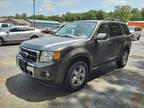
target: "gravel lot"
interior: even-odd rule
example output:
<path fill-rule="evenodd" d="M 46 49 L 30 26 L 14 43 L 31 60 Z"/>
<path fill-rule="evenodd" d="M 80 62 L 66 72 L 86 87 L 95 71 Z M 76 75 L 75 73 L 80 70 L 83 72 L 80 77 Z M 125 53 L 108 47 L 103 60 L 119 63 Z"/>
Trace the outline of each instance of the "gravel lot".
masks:
<path fill-rule="evenodd" d="M 41 83 L 36 80 L 34 80 L 21 72 L 16 66 L 15 60 L 15 56 L 18 50 L 18 45 L 7 45 L 0 47 L 0 108 L 144 108 L 144 37 L 139 41 L 134 41 L 129 59 L 128 65 L 122 69 L 118 69 L 115 63 L 111 63 L 100 68 L 95 70 L 91 75 L 89 79 L 89 82 L 85 88 L 77 92 L 71 93 L 66 92 L 62 87 L 52 86 L 46 85 L 48 84 Z"/>

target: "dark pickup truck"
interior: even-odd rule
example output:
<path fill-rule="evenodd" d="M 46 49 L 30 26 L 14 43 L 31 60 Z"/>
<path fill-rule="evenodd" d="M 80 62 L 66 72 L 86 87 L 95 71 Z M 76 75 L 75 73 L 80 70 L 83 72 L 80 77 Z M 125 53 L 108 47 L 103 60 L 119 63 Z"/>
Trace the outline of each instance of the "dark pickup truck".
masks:
<path fill-rule="evenodd" d="M 83 87 L 87 83 L 87 79 L 90 72 L 97 67 L 103 64 L 115 61 L 119 68 L 126 66 L 131 47 L 131 35 L 127 27 L 127 25 L 121 22 L 105 20 L 86 20 L 84 21 L 78 21 L 72 22 L 68 24 L 63 27 L 52 36 L 26 41 L 21 44 L 19 51 L 16 57 L 17 63 L 22 71 L 27 74 L 34 78 L 42 80 L 46 80 L 49 82 L 59 84 L 64 84 L 70 90 L 77 90 Z"/>

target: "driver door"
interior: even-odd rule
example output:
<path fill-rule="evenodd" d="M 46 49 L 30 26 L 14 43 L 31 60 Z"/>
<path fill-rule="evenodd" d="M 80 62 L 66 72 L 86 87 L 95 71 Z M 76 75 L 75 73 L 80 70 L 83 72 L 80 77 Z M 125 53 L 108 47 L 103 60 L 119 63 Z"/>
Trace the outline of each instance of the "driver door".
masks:
<path fill-rule="evenodd" d="M 104 23 L 102 24 L 101 24 L 95 36 L 96 36 L 95 44 L 95 48 L 94 61 L 95 66 L 105 63 L 109 61 L 110 61 L 111 49 L 113 47 L 113 43 L 110 42 L 108 38 L 109 36 L 109 24 L 108 23 Z M 97 36 L 100 34 L 104 34 L 102 33 L 106 34 L 106 38 L 102 39 L 98 39 Z"/>
<path fill-rule="evenodd" d="M 22 34 L 21 33 L 21 29 L 17 28 L 19 27 L 16 27 L 9 29 L 7 33 L 7 40 L 10 41 L 20 41 L 22 39 L 20 38 Z"/>

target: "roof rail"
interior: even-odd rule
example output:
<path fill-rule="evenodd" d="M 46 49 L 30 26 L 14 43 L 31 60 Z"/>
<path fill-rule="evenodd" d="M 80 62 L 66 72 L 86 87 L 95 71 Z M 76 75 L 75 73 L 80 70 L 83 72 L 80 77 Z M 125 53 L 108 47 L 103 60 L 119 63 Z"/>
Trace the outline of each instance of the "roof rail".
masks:
<path fill-rule="evenodd" d="M 113 21 L 115 21 L 124 22 L 119 19 L 109 18 L 104 20 Z"/>

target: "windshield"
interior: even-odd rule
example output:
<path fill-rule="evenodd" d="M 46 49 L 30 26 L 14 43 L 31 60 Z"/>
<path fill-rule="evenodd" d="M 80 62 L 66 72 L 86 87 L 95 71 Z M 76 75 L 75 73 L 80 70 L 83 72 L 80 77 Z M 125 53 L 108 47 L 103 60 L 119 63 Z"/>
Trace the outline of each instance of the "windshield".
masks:
<path fill-rule="evenodd" d="M 66 25 L 58 31 L 55 35 L 58 36 L 63 37 L 78 38 L 82 38 L 86 39 L 89 38 L 93 31 L 96 25 L 96 23 L 94 22 L 72 22 L 74 23 L 70 23 Z"/>
<path fill-rule="evenodd" d="M 10 27 L 5 27 L 7 28 L 0 28 L 0 32 L 4 32 L 8 30 Z"/>

